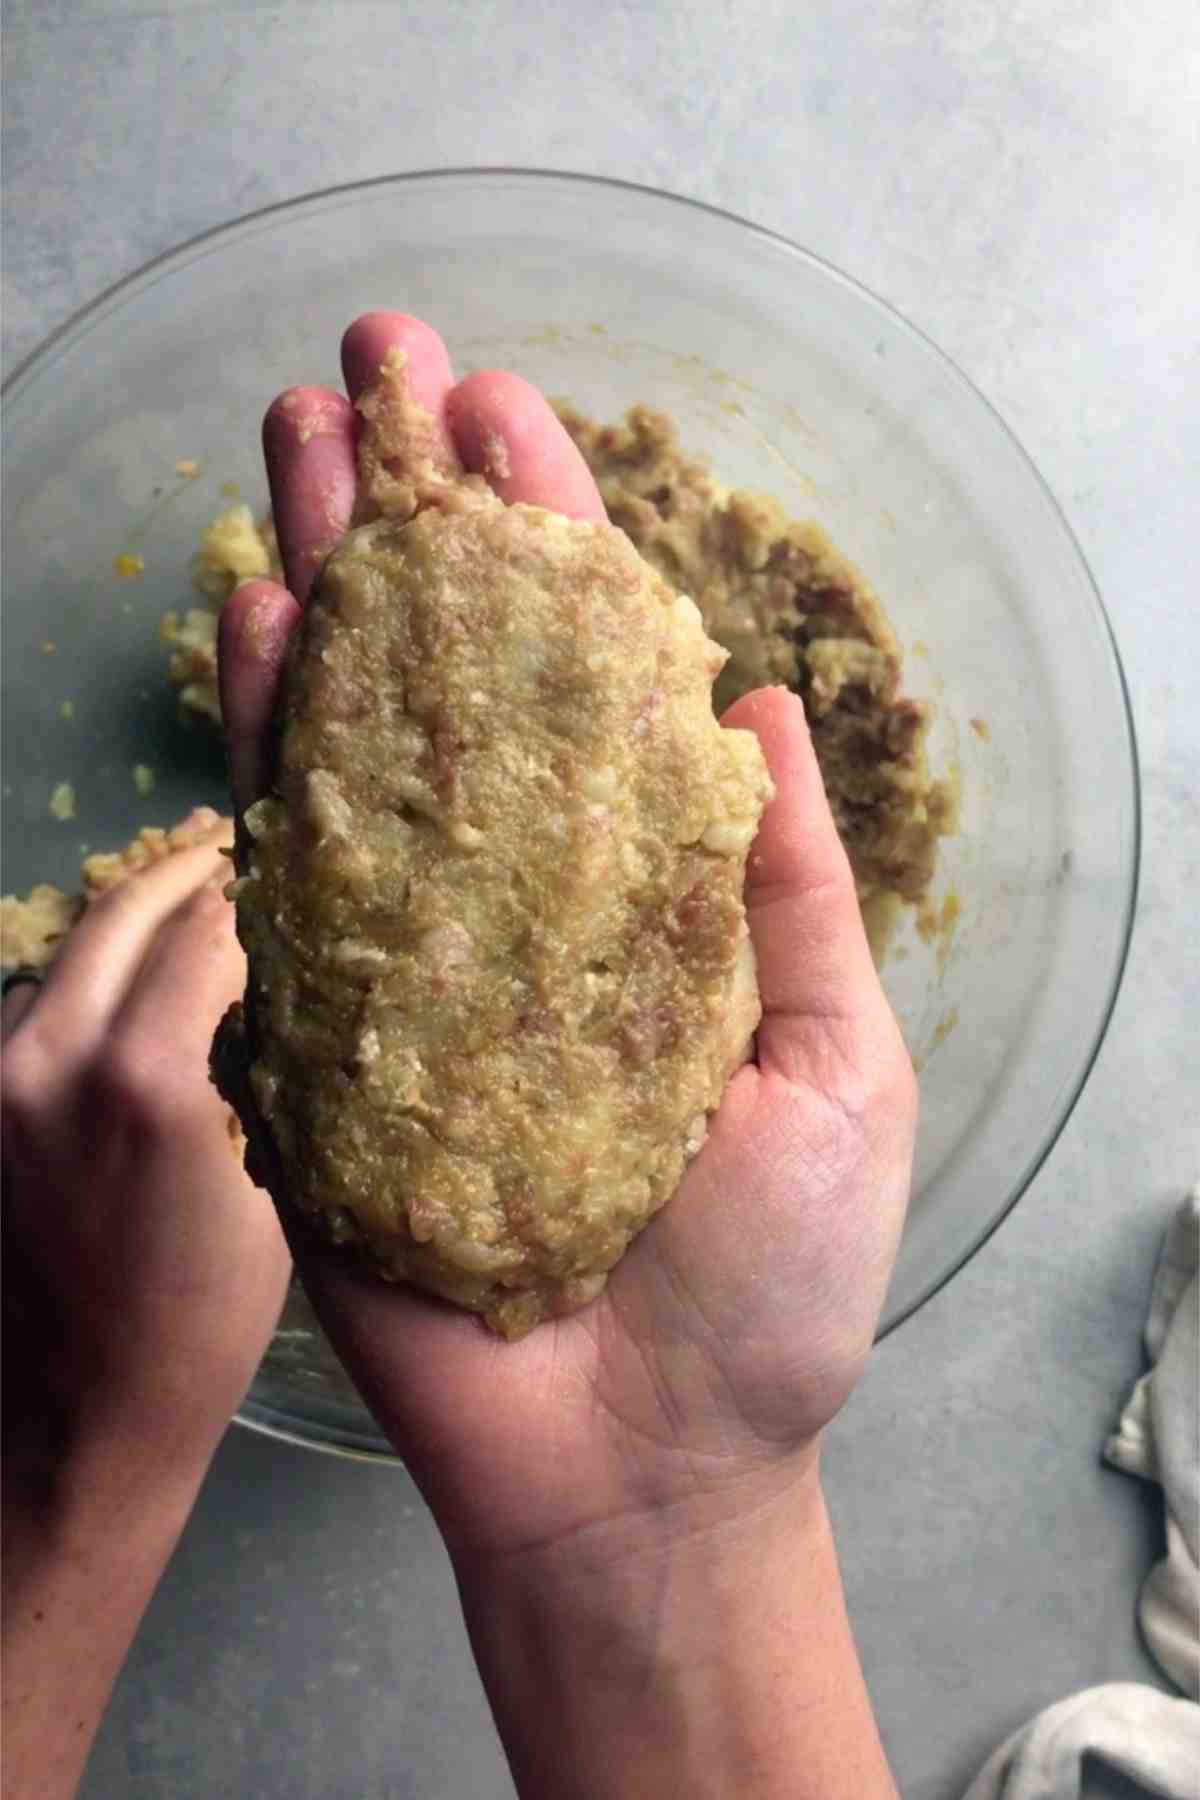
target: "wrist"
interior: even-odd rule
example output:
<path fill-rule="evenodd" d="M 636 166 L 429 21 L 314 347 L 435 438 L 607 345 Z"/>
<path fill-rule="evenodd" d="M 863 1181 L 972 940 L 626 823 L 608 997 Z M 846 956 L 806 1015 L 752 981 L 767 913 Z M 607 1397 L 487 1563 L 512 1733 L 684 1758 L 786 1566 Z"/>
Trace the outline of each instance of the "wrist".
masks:
<path fill-rule="evenodd" d="M 52 1430 L 19 1429 L 13 1420 L 6 1421 L 3 1463 L 5 1538 L 19 1537 L 25 1554 L 41 1544 L 75 1554 L 110 1540 L 121 1544 L 127 1561 L 140 1552 L 164 1562 L 192 1508 L 221 1434 L 190 1423 L 183 1427 L 131 1422 L 112 1409 L 104 1409 L 83 1421 L 57 1422 Z"/>
<path fill-rule="evenodd" d="M 528 1596 L 529 1602 L 550 1611 L 593 1597 L 597 1606 L 616 1604 L 617 1593 L 629 1586 L 658 1585 L 674 1570 L 704 1569 L 713 1572 L 738 1565 L 744 1556 L 757 1556 L 779 1538 L 791 1543 L 820 1530 L 826 1515 L 820 1472 L 820 1442 L 815 1439 L 795 1457 L 758 1475 L 744 1475 L 724 1488 L 602 1515 L 549 1542 L 508 1549 L 478 1548 L 476 1539 L 449 1540 L 450 1555 L 460 1582 L 487 1591 L 502 1587 Z M 626 1607 L 631 1595 L 621 1596 Z"/>
<path fill-rule="evenodd" d="M 87 1663 L 88 1679 L 101 1683 L 96 1716 L 148 1602 L 184 1530 L 203 1477 L 203 1470 L 148 1468 L 108 1448 L 82 1451 L 52 1465 L 6 1454 L 3 1485 L 3 1545 L 6 1597 L 4 1661 L 32 1658 L 46 1645 L 56 1664 Z"/>
<path fill-rule="evenodd" d="M 679 1519 L 593 1528 L 564 1543 L 497 1562 L 459 1558 L 455 1565 L 472 1641 L 521 1795 L 603 1800 L 680 1791 L 699 1796 L 741 1792 L 836 1800 L 844 1793 L 861 1800 L 892 1793 L 847 1625 L 832 1538 L 815 1456 L 745 1500 L 740 1510 L 681 1529 Z M 838 1767 L 828 1767 L 831 1741 Z"/>
<path fill-rule="evenodd" d="M 204 1472 L 205 1461 L 144 1454 L 146 1447 L 113 1438 L 87 1438 L 51 1450 L 28 1441 L 6 1445 L 4 1464 L 3 1542 L 5 1581 L 3 1716 L 7 1775 L 13 1793 L 36 1793 L 55 1800 L 74 1794 L 95 1731 L 131 1639 L 184 1526 Z"/>

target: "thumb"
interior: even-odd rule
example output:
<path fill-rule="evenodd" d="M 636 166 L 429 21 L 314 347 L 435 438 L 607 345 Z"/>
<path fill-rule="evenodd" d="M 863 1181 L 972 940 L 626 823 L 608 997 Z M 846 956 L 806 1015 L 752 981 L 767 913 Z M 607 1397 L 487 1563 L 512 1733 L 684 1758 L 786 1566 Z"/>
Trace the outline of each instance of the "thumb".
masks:
<path fill-rule="evenodd" d="M 850 1030 L 885 1004 L 869 949 L 850 866 L 830 812 L 801 700 L 780 687 L 743 695 L 722 717 L 724 726 L 752 730 L 758 737 L 775 785 L 775 796 L 763 816 L 747 865 L 746 906 L 756 956 L 763 1015 L 758 1037 L 758 1061 L 791 1079 L 811 1071 L 814 1030 Z"/>

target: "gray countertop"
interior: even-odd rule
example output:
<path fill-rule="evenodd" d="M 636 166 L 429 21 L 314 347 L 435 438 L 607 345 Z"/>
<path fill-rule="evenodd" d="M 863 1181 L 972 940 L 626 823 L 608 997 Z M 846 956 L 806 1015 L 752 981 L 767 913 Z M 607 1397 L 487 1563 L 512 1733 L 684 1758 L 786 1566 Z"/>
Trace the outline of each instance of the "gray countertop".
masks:
<path fill-rule="evenodd" d="M 828 1447 L 828 1475 L 853 1613 L 889 1750 L 908 1800 L 952 1800 L 997 1741 L 1042 1705 L 1103 1679 L 1155 1679 L 1132 1620 L 1137 1586 L 1160 1544 L 1159 1510 L 1139 1484 L 1100 1467 L 1099 1447 L 1140 1361 L 1140 1334 L 1155 1248 L 1174 1202 L 1199 1171 L 1200 974 L 1183 915 L 1198 883 L 1200 615 L 1194 534 L 1200 445 L 1195 188 L 1200 32 L 1193 0 L 1160 0 L 1135 16 L 1111 0 L 742 0 L 739 6 L 602 3 L 583 12 L 534 0 L 447 0 L 431 9 L 373 0 L 9 0 L 6 36 L 4 354 L 7 369 L 109 282 L 199 230 L 296 192 L 406 168 L 473 163 L 553 165 L 646 181 L 729 207 L 798 240 L 880 292 L 952 354 L 1012 424 L 1066 508 L 1108 603 L 1133 694 L 1143 762 L 1147 844 L 1132 959 L 1107 1043 L 1070 1125 L 1017 1212 L 963 1273 L 883 1345 Z M 163 1796 L 499 1796 L 512 1792 L 468 1651 L 447 1562 L 406 1474 L 337 1462 L 232 1432 L 147 1619 L 92 1759 L 89 1800 Z"/>

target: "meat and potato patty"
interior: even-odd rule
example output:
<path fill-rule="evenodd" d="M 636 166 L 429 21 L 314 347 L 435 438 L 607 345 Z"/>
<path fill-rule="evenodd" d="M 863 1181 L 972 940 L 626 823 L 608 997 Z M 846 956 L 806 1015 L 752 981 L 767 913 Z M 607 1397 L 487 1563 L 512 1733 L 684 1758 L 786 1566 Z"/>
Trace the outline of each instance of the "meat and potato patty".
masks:
<path fill-rule="evenodd" d="M 364 492 L 385 515 L 350 531 L 329 557 L 292 649 L 282 689 L 274 792 L 249 809 L 236 886 L 239 929 L 251 966 L 245 1007 L 219 1033 L 214 1067 L 293 1202 L 380 1269 L 477 1311 L 509 1336 L 592 1298 L 634 1235 L 673 1193 L 758 1023 L 759 1005 L 742 897 L 747 854 L 771 788 L 756 738 L 716 724 L 710 692 L 726 656 L 705 634 L 697 609 L 646 566 L 620 530 L 498 500 L 477 481 L 429 463 L 396 474 L 414 437 L 398 364 L 383 371 L 384 401 L 367 409 Z"/>

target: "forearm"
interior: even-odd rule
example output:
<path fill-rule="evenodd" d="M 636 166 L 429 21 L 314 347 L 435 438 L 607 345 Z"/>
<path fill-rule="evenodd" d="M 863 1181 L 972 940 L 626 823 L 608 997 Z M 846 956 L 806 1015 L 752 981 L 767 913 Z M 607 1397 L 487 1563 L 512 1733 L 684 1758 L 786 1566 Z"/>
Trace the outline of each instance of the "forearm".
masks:
<path fill-rule="evenodd" d="M 153 1459 L 147 1464 L 102 1446 L 76 1453 L 66 1467 L 50 1469 L 32 1462 L 21 1448 L 6 1454 L 4 1478 L 4 1567 L 3 1674 L 4 1800 L 67 1800 L 74 1794 L 110 1693 L 149 1600 L 185 1524 L 201 1480 L 206 1458 L 190 1458 L 181 1467 Z"/>
<path fill-rule="evenodd" d="M 699 1797 L 754 1794 L 757 1800 L 894 1800 L 895 1795 L 852 1639 L 829 1521 L 814 1471 L 812 1479 L 727 1529 L 703 1534 L 665 1552 L 637 1544 L 615 1549 L 609 1533 L 600 1550 L 579 1539 L 551 1557 L 523 1558 L 501 1572 L 460 1570 L 464 1608 L 476 1655 L 522 1800 L 631 1800 L 677 1792 Z"/>

